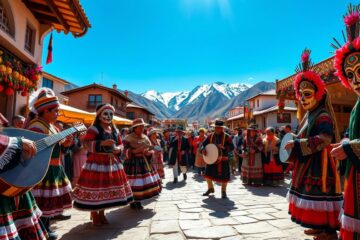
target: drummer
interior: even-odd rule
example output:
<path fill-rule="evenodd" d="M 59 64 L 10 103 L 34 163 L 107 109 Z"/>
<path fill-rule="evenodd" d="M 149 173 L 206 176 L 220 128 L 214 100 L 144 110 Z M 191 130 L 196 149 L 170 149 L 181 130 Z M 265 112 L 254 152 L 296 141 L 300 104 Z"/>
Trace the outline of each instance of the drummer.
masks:
<path fill-rule="evenodd" d="M 213 164 L 208 164 L 206 165 L 204 177 L 207 181 L 208 189 L 202 196 L 207 196 L 212 193 L 214 193 L 214 188 L 213 181 L 221 183 L 221 189 L 222 195 L 221 193 L 222 198 L 227 198 L 226 190 L 227 184 L 230 180 L 230 169 L 228 159 L 228 152 L 234 150 L 234 146 L 232 140 L 230 136 L 224 132 L 224 122 L 216 119 L 215 124 L 215 132 L 210 135 L 203 143 L 201 148 L 203 156 L 207 156 L 206 146 L 209 144 L 214 144 L 219 148 L 219 153 L 218 160 Z"/>

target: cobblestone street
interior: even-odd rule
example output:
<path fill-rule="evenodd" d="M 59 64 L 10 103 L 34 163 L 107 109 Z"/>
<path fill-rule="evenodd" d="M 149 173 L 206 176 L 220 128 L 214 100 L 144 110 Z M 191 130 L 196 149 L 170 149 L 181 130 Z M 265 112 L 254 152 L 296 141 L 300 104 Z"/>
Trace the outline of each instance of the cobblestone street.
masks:
<path fill-rule="evenodd" d="M 89 213 L 71 210 L 72 218 L 66 221 L 59 221 L 51 225 L 59 234 L 61 239 L 78 239 L 95 240 L 106 239 L 139 240 L 147 239 L 156 240 L 208 239 L 234 240 L 239 239 L 311 239 L 303 234 L 303 228 L 291 222 L 287 210 L 286 196 L 289 178 L 284 186 L 275 188 L 267 187 L 246 187 L 242 185 L 237 174 L 228 187 L 228 199 L 220 199 L 220 186 L 215 186 L 215 195 L 210 197 L 203 197 L 202 193 L 206 191 L 206 183 L 202 178 L 191 172 L 186 183 L 182 182 L 182 175 L 179 179 L 180 183 L 172 184 L 172 174 L 170 169 L 166 169 L 166 178 L 164 182 L 164 188 L 159 198 L 144 202 L 144 211 L 132 210 L 129 206 L 106 211 L 110 224 L 99 227 L 93 227 L 89 217 Z"/>

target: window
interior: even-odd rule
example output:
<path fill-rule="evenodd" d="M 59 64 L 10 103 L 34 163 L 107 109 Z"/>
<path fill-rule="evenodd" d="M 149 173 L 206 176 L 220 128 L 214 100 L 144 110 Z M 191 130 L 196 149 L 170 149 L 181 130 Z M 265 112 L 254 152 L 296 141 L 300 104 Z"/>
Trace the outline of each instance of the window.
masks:
<path fill-rule="evenodd" d="M 135 113 L 133 112 L 127 112 L 127 118 L 130 119 L 135 119 Z"/>
<path fill-rule="evenodd" d="M 289 113 L 285 113 L 279 114 L 278 112 L 277 117 L 277 123 L 291 123 L 291 114 Z"/>
<path fill-rule="evenodd" d="M 15 33 L 13 18 L 11 11 L 9 6 L 5 5 L 8 3 L 0 0 L 0 30 L 4 31 L 5 32 L 11 36 L 14 37 Z"/>
<path fill-rule="evenodd" d="M 113 105 L 113 96 L 111 96 L 111 105 Z"/>
<path fill-rule="evenodd" d="M 46 87 L 52 89 L 53 89 L 53 81 L 45 78 L 43 78 L 42 85 L 42 87 Z"/>
<path fill-rule="evenodd" d="M 35 38 L 35 29 L 28 25 L 26 26 L 25 41 L 25 48 L 29 53 L 34 54 Z"/>
<path fill-rule="evenodd" d="M 102 95 L 89 95 L 88 98 L 88 106 L 91 107 L 95 107 L 100 104 L 102 104 Z"/>
<path fill-rule="evenodd" d="M 259 99 L 257 99 L 257 107 L 259 107 Z"/>

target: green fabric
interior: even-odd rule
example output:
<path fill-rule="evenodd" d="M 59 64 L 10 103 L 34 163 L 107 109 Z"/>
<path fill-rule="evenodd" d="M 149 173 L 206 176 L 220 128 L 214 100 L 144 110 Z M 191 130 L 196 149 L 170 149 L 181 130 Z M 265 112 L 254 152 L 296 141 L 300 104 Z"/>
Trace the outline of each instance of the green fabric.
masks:
<path fill-rule="evenodd" d="M 360 120 L 359 122 L 360 116 L 360 97 L 359 97 L 352 111 L 350 116 L 349 131 L 349 136 L 350 140 L 359 139 L 360 137 Z M 345 174 L 347 178 L 349 176 L 351 167 L 352 166 L 351 161 L 350 159 L 347 159 L 346 170 Z"/>

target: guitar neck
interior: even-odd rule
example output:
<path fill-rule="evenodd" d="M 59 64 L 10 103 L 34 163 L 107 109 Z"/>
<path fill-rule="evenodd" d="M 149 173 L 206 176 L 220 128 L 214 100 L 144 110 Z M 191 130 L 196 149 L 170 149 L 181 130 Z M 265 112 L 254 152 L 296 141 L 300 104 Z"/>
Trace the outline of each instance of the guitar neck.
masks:
<path fill-rule="evenodd" d="M 59 133 L 51 135 L 40 140 L 36 141 L 37 152 L 45 149 L 53 145 L 70 135 L 78 131 L 77 130 L 77 129 L 73 127 L 70 128 L 65 130 Z"/>

